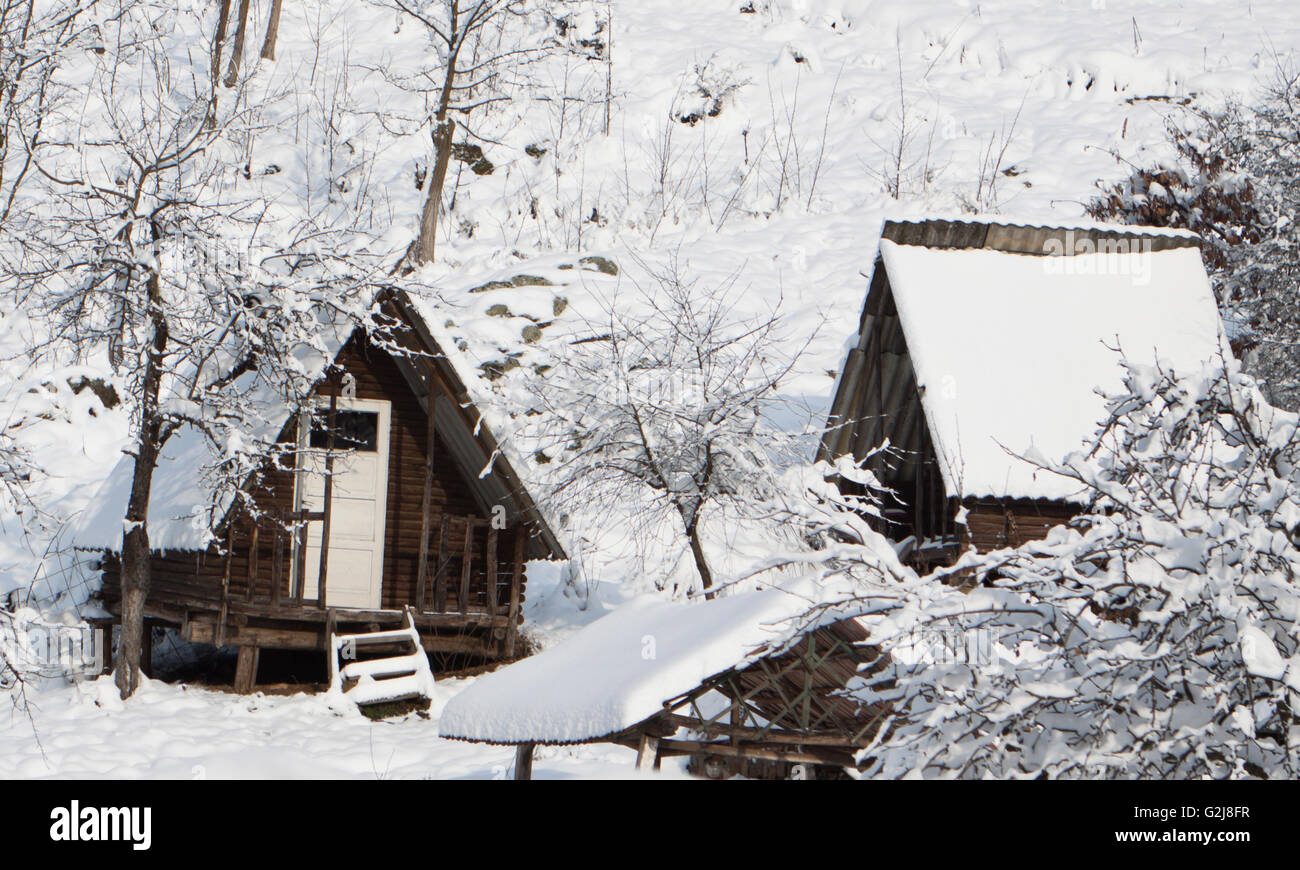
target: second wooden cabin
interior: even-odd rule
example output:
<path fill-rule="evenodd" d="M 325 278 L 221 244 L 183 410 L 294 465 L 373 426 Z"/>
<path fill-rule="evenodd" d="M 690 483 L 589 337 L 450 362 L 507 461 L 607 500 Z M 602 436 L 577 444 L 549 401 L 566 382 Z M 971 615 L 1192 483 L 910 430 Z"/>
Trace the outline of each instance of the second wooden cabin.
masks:
<path fill-rule="evenodd" d="M 1193 370 L 1230 352 L 1194 234 L 1143 228 L 1052 227 L 942 220 L 886 223 L 856 337 L 842 369 L 820 453 L 826 459 L 849 455 L 867 464 L 895 495 L 884 507 L 884 534 L 905 545 L 905 554 L 919 569 L 948 564 L 970 546 L 982 552 L 1032 541 L 1075 515 L 1088 496 L 1071 480 L 1037 468 L 1026 458 L 1060 461 L 1095 433 L 1106 411 L 1098 388 L 1116 390 L 1122 385 L 1121 354 L 1136 362 Z M 889 452 L 872 453 L 887 442 Z"/>

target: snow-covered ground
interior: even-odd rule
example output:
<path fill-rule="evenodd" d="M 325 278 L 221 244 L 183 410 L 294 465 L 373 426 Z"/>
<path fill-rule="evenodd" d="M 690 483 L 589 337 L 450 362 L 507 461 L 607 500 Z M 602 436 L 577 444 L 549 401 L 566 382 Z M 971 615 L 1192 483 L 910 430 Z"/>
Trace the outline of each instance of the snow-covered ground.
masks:
<path fill-rule="evenodd" d="M 427 717 L 415 713 L 399 719 L 372 721 L 353 708 L 331 710 L 324 695 L 244 696 L 148 680 L 127 704 L 120 700 L 110 677 L 82 684 L 46 687 L 34 693 L 29 713 L 10 708 L 0 713 L 0 778 L 126 778 L 221 779 L 229 778 L 508 779 L 513 775 L 514 749 L 438 738 L 437 715 L 447 698 L 463 686 L 462 679 L 442 683 Z M 635 772 L 633 750 L 604 744 L 539 748 L 535 754 L 533 778 L 628 778 L 653 775 Z M 679 766 L 666 759 L 660 777 L 682 776 Z"/>

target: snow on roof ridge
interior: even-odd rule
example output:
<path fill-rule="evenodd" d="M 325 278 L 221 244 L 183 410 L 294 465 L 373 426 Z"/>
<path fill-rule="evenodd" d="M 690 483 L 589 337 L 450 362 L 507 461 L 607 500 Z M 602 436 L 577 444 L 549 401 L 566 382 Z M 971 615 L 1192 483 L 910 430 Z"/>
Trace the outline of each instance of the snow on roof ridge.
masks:
<path fill-rule="evenodd" d="M 909 225 L 958 225 L 1033 230 L 1071 230 L 1087 232 L 1105 232 L 1131 236 L 1200 239 L 1198 234 L 1189 229 L 1112 223 L 1083 218 L 1068 220 L 1046 220 L 1027 217 L 1020 219 L 999 215 L 948 215 L 937 213 L 929 216 L 886 218 L 882 225 L 882 236 L 885 227 Z"/>

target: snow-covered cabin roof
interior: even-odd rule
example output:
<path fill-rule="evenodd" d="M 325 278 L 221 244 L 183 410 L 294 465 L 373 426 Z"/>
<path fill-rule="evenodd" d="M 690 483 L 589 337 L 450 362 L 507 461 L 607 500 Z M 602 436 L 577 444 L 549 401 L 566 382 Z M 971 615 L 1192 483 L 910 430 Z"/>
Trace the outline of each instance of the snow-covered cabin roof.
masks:
<path fill-rule="evenodd" d="M 714 676 L 784 650 L 806 632 L 846 617 L 834 603 L 851 608 L 852 590 L 844 580 L 810 578 L 773 587 L 739 592 L 710 601 L 682 602 L 647 596 L 623 605 L 545 651 L 480 678 L 449 701 L 438 720 L 441 737 L 493 743 L 571 743 L 598 740 L 619 733 L 664 710 L 664 705 Z M 821 602 L 828 605 L 809 619 L 808 612 Z"/>
<path fill-rule="evenodd" d="M 517 508 L 536 528 L 541 544 L 533 555 L 564 558 L 564 549 L 523 484 L 487 422 L 480 418 L 465 384 L 478 378 L 475 372 L 462 373 L 463 361 L 454 353 L 447 355 L 426 321 L 432 311 L 427 302 L 417 307 L 409 296 L 399 291 L 388 294 L 382 303 L 409 325 L 418 346 L 428 354 L 449 394 L 435 399 L 435 426 L 467 483 L 480 492 L 483 505 L 505 505 L 508 511 Z M 212 470 L 220 459 L 209 440 L 189 426 L 174 434 L 164 446 L 154 474 L 149 509 L 150 547 L 155 550 L 202 550 L 213 539 L 213 530 L 230 508 L 234 493 L 217 491 Z M 123 541 L 125 508 L 132 485 L 133 458 L 122 457 L 73 527 L 72 545 L 89 550 L 120 550 Z M 253 390 L 248 395 L 244 407 L 258 423 L 249 434 L 262 443 L 276 439 L 298 407 L 268 390 Z M 351 324 L 322 328 L 321 348 L 299 361 L 311 381 L 320 377 L 354 333 Z M 410 361 L 394 355 L 395 362 L 422 403 L 427 401 L 430 387 Z"/>
<path fill-rule="evenodd" d="M 912 224 L 887 224 L 856 345 L 849 352 L 832 410 L 832 425 L 848 422 L 823 440 L 826 453 L 860 455 L 887 439 L 903 451 L 920 452 L 926 434 L 936 455 L 947 496 L 1073 501 L 1082 498 L 1074 482 L 1036 468 L 1019 457 L 1033 452 L 1058 461 L 1094 434 L 1105 413 L 1099 391 L 1121 388 L 1120 351 L 1131 359 L 1164 363 L 1177 369 L 1196 368 L 1228 351 L 1213 294 L 1193 236 L 1179 233 L 1042 227 L 942 221 Z"/>

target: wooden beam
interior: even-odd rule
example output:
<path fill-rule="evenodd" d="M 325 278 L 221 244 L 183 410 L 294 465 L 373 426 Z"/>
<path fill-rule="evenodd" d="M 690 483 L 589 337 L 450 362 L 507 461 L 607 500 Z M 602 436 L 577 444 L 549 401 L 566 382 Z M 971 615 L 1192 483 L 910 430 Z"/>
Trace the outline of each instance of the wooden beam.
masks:
<path fill-rule="evenodd" d="M 734 746 L 730 744 L 676 739 L 661 739 L 659 743 L 659 752 L 663 755 L 704 754 L 728 757 L 751 758 L 798 763 L 808 763 L 850 768 L 857 768 L 852 755 L 827 749 L 813 749 L 795 750 L 780 746 L 750 743 L 743 743 Z"/>
<path fill-rule="evenodd" d="M 533 757 L 535 747 L 535 743 L 522 743 L 517 746 L 514 774 L 513 778 L 518 781 L 531 780 L 532 776 Z"/>
<path fill-rule="evenodd" d="M 306 562 L 308 512 L 304 509 L 298 512 L 294 527 L 295 549 L 295 564 L 294 573 L 296 578 L 293 599 L 295 605 L 302 605 L 304 597 Z"/>
<path fill-rule="evenodd" d="M 433 397 L 433 379 L 431 375 L 428 379 L 429 398 L 427 409 L 426 461 L 422 507 L 422 519 L 419 552 L 416 605 L 418 610 L 424 610 L 426 605 L 429 539 L 432 529 L 432 508 L 434 477 L 435 431 L 435 403 Z"/>
<path fill-rule="evenodd" d="M 251 603 L 254 599 L 258 566 L 259 524 L 256 518 L 250 516 L 250 525 L 251 523 L 247 568 L 247 600 Z"/>
<path fill-rule="evenodd" d="M 473 533 L 474 524 L 472 518 L 467 521 L 464 542 L 462 567 L 458 606 L 461 613 L 466 613 L 468 609 L 472 566 L 472 555 Z"/>
<path fill-rule="evenodd" d="M 320 653 L 326 642 L 325 628 L 323 622 L 308 626 L 273 627 L 265 626 L 228 626 L 226 643 L 230 645 L 259 647 L 271 649 L 302 650 Z M 469 635 L 457 633 L 438 634 L 421 632 L 421 644 L 426 652 L 453 653 L 493 658 L 499 653 L 488 637 L 480 635 Z M 213 643 L 215 627 L 211 621 L 192 620 L 188 640 L 194 643 Z"/>
<path fill-rule="evenodd" d="M 522 593 L 523 565 L 526 531 L 524 526 L 520 525 L 516 529 L 511 581 L 509 606 L 507 617 L 505 648 L 505 657 L 510 660 L 516 655 L 518 627 Z"/>
<path fill-rule="evenodd" d="M 439 613 L 445 613 L 447 604 L 447 580 L 449 557 L 447 553 L 448 521 L 448 515 L 444 513 L 441 518 L 435 577 L 434 610 Z"/>
<path fill-rule="evenodd" d="M 490 524 L 488 528 L 486 547 L 486 582 L 485 605 L 487 613 L 491 616 L 495 616 L 498 608 L 498 600 L 497 577 L 498 572 L 497 555 L 498 531 L 495 525 Z"/>
<path fill-rule="evenodd" d="M 229 597 L 229 589 L 231 577 L 234 545 L 234 524 L 232 521 L 228 527 L 228 537 L 224 562 L 220 607 L 216 632 L 214 640 L 215 645 L 220 646 L 224 645 L 225 629 L 230 602 Z"/>
<path fill-rule="evenodd" d="M 733 725 L 719 721 L 705 721 L 678 714 L 666 714 L 663 719 L 675 729 L 682 728 L 702 734 L 707 738 L 722 737 L 730 738 L 734 744 L 745 740 L 792 745 L 835 747 L 847 752 L 855 750 L 870 742 L 855 740 L 853 735 L 845 733 L 820 733 L 806 734 Z"/>
<path fill-rule="evenodd" d="M 277 608 L 282 605 L 282 594 L 284 547 L 284 522 L 282 513 L 277 512 L 274 522 L 274 538 L 272 558 L 272 582 L 271 597 L 272 605 Z"/>
<path fill-rule="evenodd" d="M 659 738 L 647 733 L 641 736 L 636 762 L 636 770 L 641 771 L 651 771 L 659 768 Z"/>

